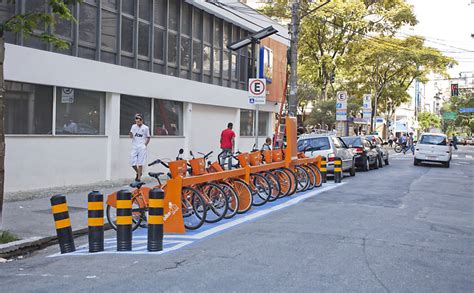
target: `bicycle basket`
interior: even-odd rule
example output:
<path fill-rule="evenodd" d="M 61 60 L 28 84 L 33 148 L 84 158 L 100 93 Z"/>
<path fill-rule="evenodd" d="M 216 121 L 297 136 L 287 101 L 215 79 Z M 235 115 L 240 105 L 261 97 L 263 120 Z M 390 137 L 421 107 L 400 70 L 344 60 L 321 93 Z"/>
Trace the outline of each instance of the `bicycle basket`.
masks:
<path fill-rule="evenodd" d="M 173 178 L 177 178 L 178 176 L 185 177 L 187 172 L 187 168 L 186 161 L 184 160 L 176 160 L 178 161 L 173 161 L 169 162 L 169 167 L 172 179 Z"/>
<path fill-rule="evenodd" d="M 211 168 L 213 172 L 219 172 L 224 171 L 224 170 L 221 165 L 220 165 L 218 161 L 216 161 L 211 164 Z"/>
<path fill-rule="evenodd" d="M 272 153 L 272 158 L 274 162 L 279 162 L 283 160 L 283 157 L 281 149 L 277 149 L 279 150 L 273 150 Z"/>
<path fill-rule="evenodd" d="M 249 154 L 247 153 L 241 153 L 243 154 L 239 154 L 237 157 L 241 167 L 245 167 L 249 165 Z"/>
<path fill-rule="evenodd" d="M 260 151 L 255 151 L 257 152 L 252 152 L 248 154 L 249 161 L 251 166 L 257 166 L 262 164 L 262 157 Z"/>
<path fill-rule="evenodd" d="M 264 159 L 266 163 L 271 163 L 272 161 L 272 150 L 267 150 L 263 151 L 263 153 Z"/>
<path fill-rule="evenodd" d="M 205 163 L 205 159 L 203 158 L 197 158 L 195 159 L 189 160 L 189 162 L 191 166 L 192 171 L 192 175 L 202 175 L 206 173 Z"/>

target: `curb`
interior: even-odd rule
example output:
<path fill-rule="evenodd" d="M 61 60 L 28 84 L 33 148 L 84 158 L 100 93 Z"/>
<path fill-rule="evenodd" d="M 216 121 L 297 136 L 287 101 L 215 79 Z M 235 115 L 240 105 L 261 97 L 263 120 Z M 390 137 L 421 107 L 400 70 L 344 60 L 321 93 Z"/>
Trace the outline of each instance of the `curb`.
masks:
<path fill-rule="evenodd" d="M 30 253 L 44 248 L 58 243 L 57 236 L 48 236 L 44 237 L 33 237 L 25 239 L 15 241 L 0 245 L 0 258 L 6 258 L 6 259 Z M 73 230 L 73 237 L 76 238 L 88 234 L 88 227 Z M 104 231 L 111 229 L 110 224 L 104 224 Z"/>

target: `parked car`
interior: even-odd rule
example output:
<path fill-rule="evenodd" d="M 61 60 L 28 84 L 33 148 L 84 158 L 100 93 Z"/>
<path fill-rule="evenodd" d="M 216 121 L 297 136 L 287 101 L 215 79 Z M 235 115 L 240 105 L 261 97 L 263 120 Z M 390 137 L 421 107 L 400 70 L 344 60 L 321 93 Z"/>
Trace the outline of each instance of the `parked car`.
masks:
<path fill-rule="evenodd" d="M 327 158 L 327 173 L 333 173 L 334 169 L 334 157 L 340 157 L 342 161 L 342 168 L 343 172 L 349 172 L 351 176 L 355 176 L 355 162 L 353 153 L 344 143 L 340 138 L 334 135 L 320 134 L 308 134 L 300 136 L 297 142 L 299 152 L 304 151 L 306 156 L 310 157 L 323 156 Z"/>
<path fill-rule="evenodd" d="M 348 148 L 352 150 L 355 160 L 356 167 L 361 169 L 368 172 L 371 168 L 378 169 L 379 167 L 378 162 L 379 154 L 375 146 L 371 144 L 369 140 L 363 137 L 359 136 L 349 136 L 347 137 L 340 137 L 343 141 L 348 147 Z"/>
<path fill-rule="evenodd" d="M 375 146 L 377 151 L 379 155 L 378 161 L 378 165 L 381 169 L 383 167 L 383 163 L 384 161 L 385 165 L 389 165 L 389 151 L 387 147 L 386 147 L 388 143 L 383 141 L 379 136 L 373 135 L 368 135 L 364 137 L 366 138 Z"/>
<path fill-rule="evenodd" d="M 417 144 L 415 148 L 414 165 L 418 166 L 422 162 L 437 162 L 442 163 L 445 167 L 449 168 L 452 155 L 452 148 L 448 141 L 447 135 L 436 133 L 423 133 Z"/>
<path fill-rule="evenodd" d="M 457 136 L 457 142 L 459 145 L 463 144 L 461 145 L 466 145 L 466 137 L 462 136 Z"/>
<path fill-rule="evenodd" d="M 474 137 L 470 136 L 472 137 L 466 137 L 465 145 L 474 145 Z"/>

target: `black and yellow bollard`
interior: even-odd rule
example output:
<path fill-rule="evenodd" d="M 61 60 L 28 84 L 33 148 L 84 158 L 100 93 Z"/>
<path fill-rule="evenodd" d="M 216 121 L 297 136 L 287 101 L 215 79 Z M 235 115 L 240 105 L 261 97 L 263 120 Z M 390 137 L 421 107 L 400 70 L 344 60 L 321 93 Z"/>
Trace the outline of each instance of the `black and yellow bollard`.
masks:
<path fill-rule="evenodd" d="M 104 250 L 104 215 L 103 194 L 97 191 L 93 191 L 88 194 L 88 228 L 89 248 L 89 252 L 99 252 Z"/>
<path fill-rule="evenodd" d="M 327 164 L 326 157 L 323 156 L 321 162 L 321 167 L 320 171 L 322 180 L 322 183 L 327 183 Z"/>
<path fill-rule="evenodd" d="M 337 157 L 334 160 L 334 182 L 337 183 L 341 183 L 342 179 L 342 162 L 341 158 Z"/>
<path fill-rule="evenodd" d="M 70 219 L 69 217 L 68 208 L 65 196 L 61 195 L 53 195 L 50 200 L 52 207 L 52 211 L 55 223 L 56 230 L 61 253 L 63 254 L 75 251 L 75 247 L 71 225 Z"/>
<path fill-rule="evenodd" d="M 131 192 L 124 190 L 120 190 L 117 194 L 117 215 L 116 219 L 117 229 L 117 251 L 132 251 L 132 209 Z"/>
<path fill-rule="evenodd" d="M 163 251 L 163 224 L 164 202 L 164 192 L 162 189 L 154 188 L 149 193 L 149 203 L 148 226 L 148 251 Z"/>

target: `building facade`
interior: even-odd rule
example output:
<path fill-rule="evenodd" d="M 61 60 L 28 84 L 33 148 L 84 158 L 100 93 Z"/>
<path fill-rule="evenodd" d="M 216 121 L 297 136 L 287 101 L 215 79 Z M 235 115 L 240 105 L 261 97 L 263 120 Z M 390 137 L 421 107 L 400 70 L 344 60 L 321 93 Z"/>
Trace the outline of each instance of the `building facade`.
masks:
<path fill-rule="evenodd" d="M 145 122 L 150 127 L 152 138 L 148 151 L 149 161 L 156 158 L 173 159 L 179 149 L 207 152 L 213 149 L 216 159 L 219 149 L 220 132 L 232 121 L 237 135 L 237 147 L 243 151 L 250 149 L 254 142 L 255 106 L 248 104 L 247 83 L 252 57 L 247 47 L 233 53 L 226 46 L 272 24 L 280 32 L 261 43 L 274 51 L 273 81 L 269 88 L 266 105 L 261 105 L 259 119 L 259 137 L 271 136 L 273 125 L 273 113 L 277 112 L 284 90 L 288 33 L 284 28 L 253 11 L 252 16 L 239 10 L 240 3 L 222 4 L 202 1 L 174 0 L 84 0 L 82 4 L 70 8 L 78 22 L 59 22 L 55 28 L 40 27 L 36 35 L 47 30 L 72 44 L 68 50 L 58 50 L 48 44 L 40 42 L 36 36 L 24 38 L 17 34 L 7 34 L 5 63 L 6 97 L 5 121 L 6 137 L 6 193 L 60 186 L 88 184 L 101 181 L 134 178 L 129 162 L 131 144 L 128 135 L 135 113 L 143 113 Z M 46 0 L 20 0 L 12 5 L 0 0 L 0 22 L 17 13 L 47 11 Z"/>

